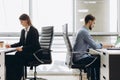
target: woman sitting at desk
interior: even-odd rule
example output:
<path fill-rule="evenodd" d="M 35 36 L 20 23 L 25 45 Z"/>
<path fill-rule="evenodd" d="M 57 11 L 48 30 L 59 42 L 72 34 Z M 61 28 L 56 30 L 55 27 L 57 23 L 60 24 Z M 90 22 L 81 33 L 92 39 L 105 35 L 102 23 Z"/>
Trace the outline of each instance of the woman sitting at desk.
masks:
<path fill-rule="evenodd" d="M 23 29 L 22 29 L 20 38 L 19 42 L 11 45 L 7 44 L 6 47 L 7 48 L 11 48 L 16 47 L 17 53 L 16 51 L 15 55 L 9 56 L 11 55 L 6 55 L 6 80 L 21 80 L 21 78 L 23 75 L 23 70 L 24 72 L 23 68 L 24 64 L 25 64 L 33 59 L 32 53 L 33 54 L 36 50 L 40 49 L 39 38 L 39 34 L 36 28 L 32 26 L 31 20 L 30 19 L 28 15 L 26 14 L 22 14 L 19 18 L 20 21 L 22 26 L 25 28 Z"/>

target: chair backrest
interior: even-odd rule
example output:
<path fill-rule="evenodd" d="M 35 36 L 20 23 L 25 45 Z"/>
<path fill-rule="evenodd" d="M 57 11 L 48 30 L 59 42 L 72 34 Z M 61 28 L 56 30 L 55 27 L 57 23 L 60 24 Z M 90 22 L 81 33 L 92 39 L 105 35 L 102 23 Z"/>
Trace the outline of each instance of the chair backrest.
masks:
<path fill-rule="evenodd" d="M 66 23 L 64 26 L 63 24 L 63 36 L 65 43 L 65 44 L 67 48 L 66 61 L 65 63 L 70 69 L 72 65 L 72 56 L 73 56 L 72 52 L 72 48 L 68 35 L 68 27 Z"/>
<path fill-rule="evenodd" d="M 46 49 L 50 50 L 49 52 L 47 51 L 43 51 L 42 54 L 43 54 L 42 59 L 44 62 L 44 64 L 50 64 L 52 61 L 52 56 L 51 58 L 52 54 L 51 56 L 51 47 L 53 39 L 53 32 L 54 34 L 53 26 L 48 26 L 46 27 L 42 27 L 41 37 L 40 40 L 40 44 L 42 49 Z"/>
<path fill-rule="evenodd" d="M 49 26 L 45 27 L 42 27 L 42 29 L 40 41 L 41 48 L 50 49 L 51 49 L 51 46 L 53 38 L 53 26 Z"/>

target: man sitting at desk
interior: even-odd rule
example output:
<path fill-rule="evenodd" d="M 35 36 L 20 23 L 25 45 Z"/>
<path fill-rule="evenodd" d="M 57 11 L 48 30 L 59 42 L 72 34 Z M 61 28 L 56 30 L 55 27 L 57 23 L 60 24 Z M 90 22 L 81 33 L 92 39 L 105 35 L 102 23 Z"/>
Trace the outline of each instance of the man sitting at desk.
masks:
<path fill-rule="evenodd" d="M 86 51 L 90 48 L 97 49 L 101 49 L 103 47 L 112 47 L 112 45 L 105 45 L 100 43 L 96 43 L 93 39 L 89 32 L 90 29 L 91 31 L 94 26 L 95 22 L 95 17 L 90 14 L 88 14 L 85 18 L 85 24 L 78 33 L 77 35 L 73 49 L 75 52 L 81 52 L 78 54 L 74 54 L 73 61 L 74 59 L 74 63 L 79 64 L 86 65 L 90 63 L 94 60 L 96 56 L 93 56 L 87 53 L 84 52 Z M 91 65 L 93 66 L 92 71 L 93 74 L 91 76 L 91 80 L 100 80 L 99 77 L 100 72 L 99 70 L 100 66 L 100 62 L 99 58 Z"/>

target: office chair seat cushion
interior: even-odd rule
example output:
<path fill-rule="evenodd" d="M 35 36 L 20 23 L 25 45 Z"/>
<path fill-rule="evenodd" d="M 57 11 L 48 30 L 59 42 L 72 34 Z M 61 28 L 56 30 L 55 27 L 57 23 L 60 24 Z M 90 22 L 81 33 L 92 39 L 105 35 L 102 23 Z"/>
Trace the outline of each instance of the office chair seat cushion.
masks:
<path fill-rule="evenodd" d="M 71 68 L 84 68 L 86 67 L 78 64 L 73 64 L 72 63 Z"/>
<path fill-rule="evenodd" d="M 37 66 L 41 64 L 43 64 L 37 61 L 30 61 L 32 62 L 28 62 L 27 65 L 28 66 Z"/>
<path fill-rule="evenodd" d="M 31 61 L 26 64 L 26 66 L 37 66 L 41 64 L 49 64 L 53 61 L 51 60 L 49 60 L 41 59 L 42 62 L 41 62 L 36 59 L 32 61 Z"/>

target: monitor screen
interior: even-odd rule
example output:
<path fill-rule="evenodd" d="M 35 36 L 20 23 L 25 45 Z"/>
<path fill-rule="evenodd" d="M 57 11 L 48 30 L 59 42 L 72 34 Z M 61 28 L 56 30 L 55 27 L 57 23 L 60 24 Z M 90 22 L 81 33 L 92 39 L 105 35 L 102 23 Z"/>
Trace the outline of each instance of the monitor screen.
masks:
<path fill-rule="evenodd" d="M 120 37 L 118 37 L 115 43 L 115 47 L 120 47 Z"/>

